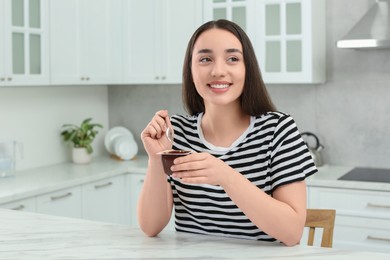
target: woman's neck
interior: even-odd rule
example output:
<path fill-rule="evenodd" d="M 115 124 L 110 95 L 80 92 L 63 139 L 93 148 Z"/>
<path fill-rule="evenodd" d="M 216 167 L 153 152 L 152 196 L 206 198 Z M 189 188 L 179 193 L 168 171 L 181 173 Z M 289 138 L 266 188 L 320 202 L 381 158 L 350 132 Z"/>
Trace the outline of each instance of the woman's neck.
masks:
<path fill-rule="evenodd" d="M 249 126 L 250 122 L 250 116 L 245 114 L 239 109 L 228 109 L 230 108 L 221 109 L 207 109 L 202 118 L 201 126 L 204 138 L 210 143 L 216 146 L 224 147 L 228 147 L 232 145 L 246 130 Z"/>

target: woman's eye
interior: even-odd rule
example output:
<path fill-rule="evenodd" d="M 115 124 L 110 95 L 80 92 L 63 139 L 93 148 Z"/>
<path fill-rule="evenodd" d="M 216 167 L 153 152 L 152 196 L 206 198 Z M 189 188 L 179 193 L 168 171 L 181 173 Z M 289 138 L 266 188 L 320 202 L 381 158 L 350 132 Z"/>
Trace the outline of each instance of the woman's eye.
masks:
<path fill-rule="evenodd" d="M 229 62 L 236 62 L 240 60 L 236 57 L 230 57 L 226 60 Z"/>
<path fill-rule="evenodd" d="M 204 57 L 200 59 L 200 63 L 204 63 L 209 62 L 212 60 L 208 57 Z"/>

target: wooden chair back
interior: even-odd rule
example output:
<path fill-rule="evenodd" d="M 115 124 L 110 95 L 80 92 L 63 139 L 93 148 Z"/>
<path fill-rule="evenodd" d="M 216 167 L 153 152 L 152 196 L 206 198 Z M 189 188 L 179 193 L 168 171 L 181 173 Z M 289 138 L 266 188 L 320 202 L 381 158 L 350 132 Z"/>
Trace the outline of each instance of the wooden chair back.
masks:
<path fill-rule="evenodd" d="M 323 231 L 321 243 L 321 247 L 332 247 L 333 241 L 333 234 L 335 222 L 336 211 L 332 209 L 307 209 L 307 213 L 305 227 L 309 227 L 308 245 L 313 246 L 315 231 L 316 228 L 323 228 Z"/>

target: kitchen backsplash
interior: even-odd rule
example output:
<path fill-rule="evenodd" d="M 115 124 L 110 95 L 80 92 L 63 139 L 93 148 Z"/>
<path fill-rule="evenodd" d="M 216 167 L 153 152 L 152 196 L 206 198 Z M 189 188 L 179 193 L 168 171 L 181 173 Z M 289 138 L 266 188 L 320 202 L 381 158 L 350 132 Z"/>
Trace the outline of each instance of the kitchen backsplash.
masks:
<path fill-rule="evenodd" d="M 17 157 L 17 161 L 16 170 L 20 170 L 60 163 L 70 160 L 70 149 L 67 149 L 60 135 L 61 124 L 68 123 L 80 124 L 82 120 L 88 117 L 92 117 L 94 121 L 102 124 L 105 128 L 100 130 L 95 140 L 93 145 L 95 149 L 94 155 L 98 155 L 105 152 L 103 142 L 105 133 L 108 127 L 108 92 L 106 86 L 72 86 L 62 87 L 58 86 L 40 87 L 28 87 L 9 87 L 0 89 L 0 139 L 10 139 L 15 140 L 23 144 L 23 158 Z"/>
<path fill-rule="evenodd" d="M 339 165 L 390 168 L 390 102 L 390 50 L 376 50 L 360 51 L 348 49 L 336 49 L 336 41 L 345 35 L 348 31 L 362 16 L 374 2 L 370 0 L 359 1 L 349 0 L 328 0 L 326 20 L 327 24 L 327 80 L 325 84 L 317 85 L 268 85 L 269 90 L 278 109 L 292 115 L 297 122 L 300 131 L 311 131 L 316 133 L 325 147 L 324 151 L 324 162 Z M 181 87 L 176 85 L 161 86 L 109 86 L 109 112 L 110 126 L 123 125 L 129 128 L 134 134 L 140 148 L 140 153 L 144 151 L 139 136 L 143 128 L 158 109 L 168 109 L 172 113 L 183 113 L 181 98 Z"/>

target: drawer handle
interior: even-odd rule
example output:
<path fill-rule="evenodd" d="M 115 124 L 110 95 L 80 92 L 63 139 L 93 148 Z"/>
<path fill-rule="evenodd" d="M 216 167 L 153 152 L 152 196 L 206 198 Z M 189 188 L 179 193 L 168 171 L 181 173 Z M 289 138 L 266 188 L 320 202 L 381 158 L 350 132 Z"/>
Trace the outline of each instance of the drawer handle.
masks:
<path fill-rule="evenodd" d="M 26 207 L 24 205 L 20 205 L 18 206 L 10 209 L 13 210 L 22 210 Z"/>
<path fill-rule="evenodd" d="M 381 205 L 379 204 L 369 203 L 368 202 L 367 207 L 376 208 L 383 208 L 390 209 L 390 205 Z"/>
<path fill-rule="evenodd" d="M 367 238 L 368 240 L 372 240 L 385 241 L 390 242 L 390 238 L 375 237 L 375 236 L 368 235 Z"/>
<path fill-rule="evenodd" d="M 112 182 L 108 182 L 108 183 L 97 185 L 94 186 L 95 189 L 103 188 L 104 187 L 111 186 L 112 184 Z"/>
<path fill-rule="evenodd" d="M 62 195 L 56 196 L 52 196 L 50 197 L 52 201 L 58 200 L 72 195 L 72 193 L 70 192 L 67 193 Z"/>

